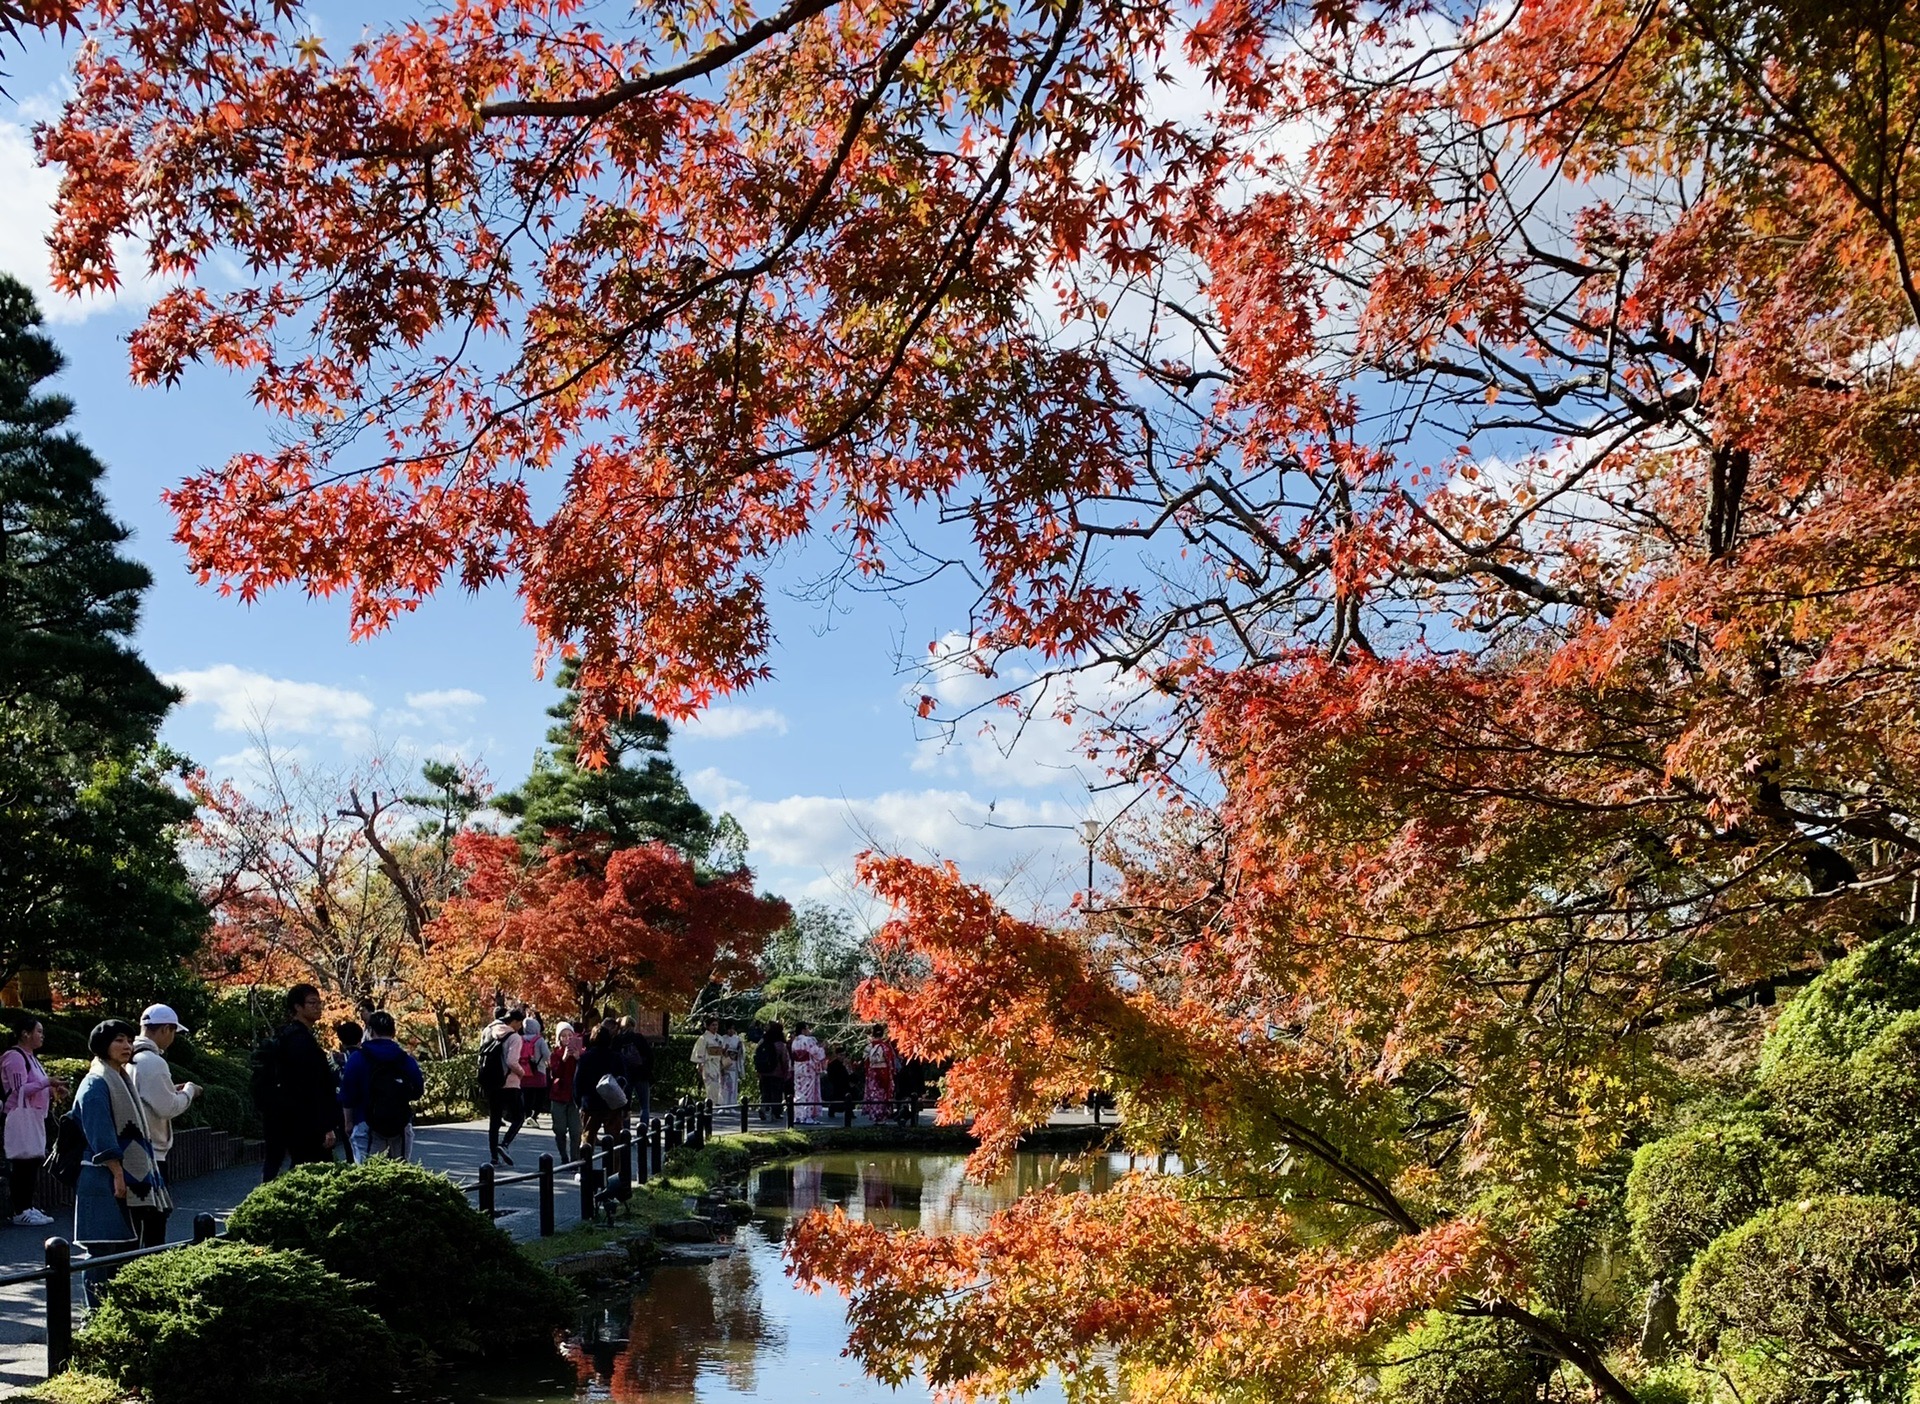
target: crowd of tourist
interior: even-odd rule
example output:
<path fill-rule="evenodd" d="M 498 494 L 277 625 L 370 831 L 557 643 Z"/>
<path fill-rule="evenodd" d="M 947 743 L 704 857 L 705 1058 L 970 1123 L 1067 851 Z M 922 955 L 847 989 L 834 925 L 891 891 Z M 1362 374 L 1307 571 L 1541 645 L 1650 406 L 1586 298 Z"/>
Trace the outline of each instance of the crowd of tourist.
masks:
<path fill-rule="evenodd" d="M 72 1185 L 75 1198 L 74 1239 L 94 1258 L 165 1242 L 172 1203 L 165 1163 L 174 1141 L 173 1124 L 203 1092 L 195 1082 L 175 1080 L 166 1055 L 184 1029 L 172 1007 L 156 1002 L 135 1023 L 105 1019 L 89 1033 L 90 1067 L 75 1090 L 43 1067 L 44 1021 L 20 1016 L 0 1060 L 0 1109 L 13 1224 L 44 1227 L 55 1220 L 33 1203 L 43 1166 Z M 394 1016 L 368 1003 L 332 1028 L 335 1051 L 325 1050 L 318 1036 L 326 1002 L 315 985 L 302 983 L 286 992 L 283 1024 L 253 1054 L 249 1088 L 263 1128 L 262 1181 L 270 1181 L 288 1167 L 331 1160 L 413 1159 L 415 1106 L 426 1093 L 422 1063 L 398 1042 Z M 578 1160 L 583 1146 L 651 1115 L 654 1046 L 629 1017 L 614 1013 L 555 1025 L 551 1041 L 537 1013 L 502 1003 L 481 1035 L 475 1071 L 488 1114 L 488 1147 L 492 1164 L 512 1166 L 511 1148 L 529 1119 L 546 1116 L 560 1165 Z M 877 1024 L 859 1053 L 829 1047 L 804 1020 L 788 1035 L 780 1023 L 767 1024 L 751 1048 L 734 1022 L 708 1017 L 691 1051 L 704 1095 L 718 1107 L 738 1107 L 746 1059 L 752 1056 L 762 1120 L 784 1120 L 788 1103 L 803 1124 L 837 1119 L 857 1107 L 877 1121 L 925 1093 L 926 1066 L 903 1060 Z M 72 1109 L 55 1123 L 51 1111 L 71 1091 Z M 49 1125 L 58 1127 L 57 1143 L 49 1146 Z"/>

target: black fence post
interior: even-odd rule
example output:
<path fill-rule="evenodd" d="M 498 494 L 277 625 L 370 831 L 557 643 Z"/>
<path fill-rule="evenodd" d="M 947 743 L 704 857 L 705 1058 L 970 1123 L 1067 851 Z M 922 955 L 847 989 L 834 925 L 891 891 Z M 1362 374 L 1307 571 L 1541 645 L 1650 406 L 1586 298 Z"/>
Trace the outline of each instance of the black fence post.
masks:
<path fill-rule="evenodd" d="M 703 1143 L 714 1135 L 716 1123 L 717 1108 L 714 1102 L 708 1100 L 702 1103 L 700 1111 Z"/>
<path fill-rule="evenodd" d="M 664 1124 L 661 1118 L 654 1118 L 651 1123 L 649 1137 L 651 1166 L 652 1172 L 656 1177 L 664 1172 L 665 1136 Z"/>
<path fill-rule="evenodd" d="M 619 1139 L 621 1172 L 630 1186 L 634 1181 L 633 1150 L 631 1128 L 623 1124 Z"/>
<path fill-rule="evenodd" d="M 578 1174 L 581 1215 L 583 1221 L 590 1221 L 594 1218 L 597 1189 L 597 1174 L 594 1161 L 595 1149 L 592 1138 L 585 1138 L 582 1143 Z"/>
<path fill-rule="evenodd" d="M 494 1218 L 495 1200 L 494 1167 L 490 1164 L 485 1164 L 478 1167 L 478 1208 L 491 1222 Z"/>
<path fill-rule="evenodd" d="M 642 1121 L 638 1127 L 638 1152 L 631 1182 L 637 1185 L 645 1184 L 650 1177 L 652 1157 L 648 1122 Z"/>
<path fill-rule="evenodd" d="M 542 1153 L 538 1160 L 539 1230 L 540 1237 L 552 1237 L 556 1230 L 554 1159 L 550 1153 Z"/>
<path fill-rule="evenodd" d="M 844 1105 L 844 1128 L 852 1129 L 855 1112 L 855 1101 L 850 1097 Z"/>
<path fill-rule="evenodd" d="M 71 1245 L 63 1238 L 52 1238 L 45 1241 L 46 1281 L 47 1358 L 49 1378 L 64 1372 L 71 1359 L 73 1338 Z"/>
<path fill-rule="evenodd" d="M 217 1236 L 217 1221 L 213 1214 L 204 1212 L 196 1215 L 193 1221 L 192 1241 L 196 1244 L 207 1242 Z"/>
<path fill-rule="evenodd" d="M 790 1088 L 784 1093 L 783 1100 L 786 1126 L 790 1129 L 796 1125 L 796 1104 L 793 1090 Z"/>
<path fill-rule="evenodd" d="M 749 1131 L 749 1118 L 751 1103 L 743 1093 L 740 1098 L 739 1107 L 740 1130 L 743 1134 Z"/>
<path fill-rule="evenodd" d="M 1096 1128 L 1102 1125 L 1102 1099 L 1097 1092 L 1088 1096 L 1088 1102 L 1092 1117 L 1092 1123 Z"/>

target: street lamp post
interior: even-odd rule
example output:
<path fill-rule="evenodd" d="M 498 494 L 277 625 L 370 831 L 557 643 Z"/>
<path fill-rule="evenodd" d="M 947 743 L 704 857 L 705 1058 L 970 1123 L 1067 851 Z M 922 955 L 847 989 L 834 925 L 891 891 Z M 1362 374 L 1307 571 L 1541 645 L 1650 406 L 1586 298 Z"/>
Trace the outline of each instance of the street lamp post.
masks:
<path fill-rule="evenodd" d="M 1097 819 L 1088 819 L 1081 822 L 1080 829 L 1088 850 L 1087 891 L 1089 904 L 1091 903 L 1095 878 L 1095 848 L 1103 826 Z"/>

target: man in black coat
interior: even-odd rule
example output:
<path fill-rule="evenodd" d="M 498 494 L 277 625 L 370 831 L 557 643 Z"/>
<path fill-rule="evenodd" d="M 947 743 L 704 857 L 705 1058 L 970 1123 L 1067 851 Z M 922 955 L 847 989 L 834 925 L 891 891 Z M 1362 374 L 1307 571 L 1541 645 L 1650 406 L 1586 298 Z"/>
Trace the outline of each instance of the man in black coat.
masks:
<path fill-rule="evenodd" d="M 289 1020 L 255 1058 L 254 1093 L 267 1133 L 261 1180 L 270 1181 L 280 1172 L 282 1158 L 295 1166 L 330 1159 L 340 1123 L 337 1081 L 333 1066 L 313 1033 L 325 1006 L 316 986 L 302 983 L 289 990 L 285 1000 Z"/>

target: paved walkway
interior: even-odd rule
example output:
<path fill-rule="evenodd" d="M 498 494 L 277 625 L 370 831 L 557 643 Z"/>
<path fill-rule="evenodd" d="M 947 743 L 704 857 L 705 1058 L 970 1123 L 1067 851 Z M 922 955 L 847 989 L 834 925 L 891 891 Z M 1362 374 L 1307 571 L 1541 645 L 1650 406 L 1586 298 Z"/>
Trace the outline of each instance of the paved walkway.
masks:
<path fill-rule="evenodd" d="M 0 1289 L 0 1397 L 45 1379 L 44 1283 L 34 1282 Z M 224 1216 L 260 1182 L 256 1163 L 202 1176 L 178 1185 L 168 1234 L 172 1240 L 190 1240 L 194 1216 L 204 1211 Z M 463 1183 L 472 1183 L 487 1154 L 487 1122 L 477 1120 L 422 1127 L 416 1132 L 415 1159 L 426 1166 L 455 1175 Z M 0 1219 L 0 1274 L 43 1264 L 46 1237 L 71 1233 L 70 1210 L 66 1218 L 45 1229 L 16 1227 Z M 516 1238 L 533 1238 L 538 1232 L 538 1186 L 531 1181 L 496 1188 L 497 1221 Z M 541 1152 L 554 1150 L 550 1132 L 529 1125 L 514 1144 L 516 1166 L 497 1170 L 501 1177 L 535 1169 Z M 579 1194 L 571 1174 L 562 1174 L 556 1182 L 556 1225 L 562 1230 L 579 1221 Z M 1051 1125 L 1088 1125 L 1088 1114 L 1077 1110 L 1056 1112 Z M 74 1287 L 76 1329 L 85 1310 L 78 1271 Z M 730 1134 L 724 1124 L 716 1133 Z"/>

